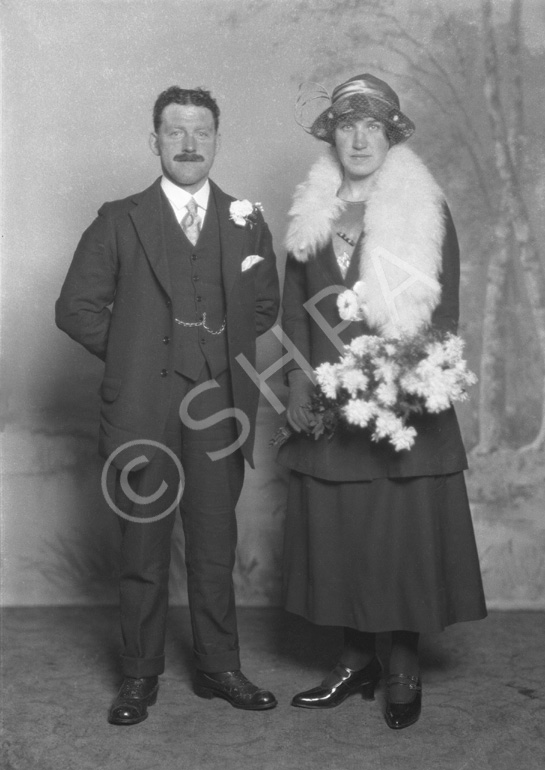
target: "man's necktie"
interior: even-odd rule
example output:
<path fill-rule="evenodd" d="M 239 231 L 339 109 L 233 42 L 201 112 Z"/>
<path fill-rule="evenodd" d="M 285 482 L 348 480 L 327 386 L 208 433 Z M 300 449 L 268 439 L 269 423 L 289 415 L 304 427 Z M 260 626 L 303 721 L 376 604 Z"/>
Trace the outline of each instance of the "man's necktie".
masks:
<path fill-rule="evenodd" d="M 193 245 L 195 245 L 199 236 L 201 225 L 201 221 L 198 212 L 197 202 L 192 197 L 186 205 L 187 211 L 181 222 L 181 225 L 186 235 Z"/>

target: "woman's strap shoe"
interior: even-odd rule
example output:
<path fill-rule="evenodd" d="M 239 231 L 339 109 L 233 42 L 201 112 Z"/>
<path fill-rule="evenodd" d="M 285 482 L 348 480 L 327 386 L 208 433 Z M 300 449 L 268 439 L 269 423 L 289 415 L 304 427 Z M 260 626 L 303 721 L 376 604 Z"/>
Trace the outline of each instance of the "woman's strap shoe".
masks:
<path fill-rule="evenodd" d="M 157 675 L 152 677 L 137 678 L 125 677 L 117 696 L 110 709 L 108 718 L 109 724 L 120 725 L 132 725 L 141 722 L 147 718 L 148 714 L 147 709 L 156 702 L 159 687 Z"/>
<path fill-rule="evenodd" d="M 421 711 L 422 689 L 421 680 L 415 676 L 400 674 L 393 674 L 388 677 L 387 684 L 387 698 L 385 716 L 386 722 L 391 729 L 402 729 L 415 723 L 419 718 Z M 403 686 L 413 691 L 414 696 L 410 701 L 402 703 L 396 703 L 391 701 L 390 696 L 390 688 L 394 686 Z"/>
<path fill-rule="evenodd" d="M 339 663 L 320 685 L 310 690 L 299 693 L 293 697 L 291 704 L 297 707 L 315 709 L 332 708 L 338 706 L 350 695 L 360 692 L 365 699 L 374 700 L 374 691 L 382 673 L 382 667 L 378 658 L 374 657 L 365 668 L 358 670 L 353 670 Z"/>

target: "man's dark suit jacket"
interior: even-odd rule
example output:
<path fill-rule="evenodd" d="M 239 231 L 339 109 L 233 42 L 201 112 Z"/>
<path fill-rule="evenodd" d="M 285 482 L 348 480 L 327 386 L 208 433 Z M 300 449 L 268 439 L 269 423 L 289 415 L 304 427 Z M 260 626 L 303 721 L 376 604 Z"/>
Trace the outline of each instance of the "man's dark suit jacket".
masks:
<path fill-rule="evenodd" d="M 164 242 L 162 191 L 159 178 L 150 188 L 125 199 L 104 204 L 93 222 L 81 238 L 56 305 L 56 322 L 59 327 L 93 354 L 105 361 L 105 372 L 101 387 L 102 404 L 99 443 L 100 454 L 105 457 L 127 442 L 144 440 L 161 441 L 170 404 L 174 366 L 173 325 L 170 276 Z M 275 323 L 279 304 L 279 288 L 271 235 L 259 211 L 254 224 L 237 225 L 230 219 L 229 206 L 234 199 L 210 182 L 219 219 L 222 273 L 226 304 L 226 330 L 235 407 L 244 411 L 250 421 L 251 431 L 241 450 L 251 466 L 259 391 L 235 359 L 241 353 L 255 366 L 256 338 Z M 242 261 L 251 254 L 264 258 L 248 270 L 242 271 Z M 146 456 L 151 457 L 155 449 L 147 445 Z M 135 445 L 135 455 L 142 455 L 142 447 Z"/>

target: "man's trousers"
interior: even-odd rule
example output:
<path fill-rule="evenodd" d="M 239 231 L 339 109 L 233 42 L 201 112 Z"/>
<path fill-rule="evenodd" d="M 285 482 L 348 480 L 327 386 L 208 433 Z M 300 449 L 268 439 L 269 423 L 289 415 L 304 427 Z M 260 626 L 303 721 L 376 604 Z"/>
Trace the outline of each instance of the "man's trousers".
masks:
<path fill-rule="evenodd" d="M 239 669 L 240 663 L 233 580 L 237 534 L 235 509 L 243 484 L 244 462 L 240 448 L 214 461 L 207 453 L 230 447 L 237 439 L 237 421 L 232 417 L 219 419 L 218 412 L 233 407 L 229 372 L 224 372 L 215 379 L 221 387 L 210 388 L 192 398 L 187 410 L 191 420 L 198 421 L 197 426 L 180 417 L 179 409 L 182 401 L 197 386 L 212 379 L 207 366 L 196 383 L 174 372 L 174 395 L 163 443 L 180 460 L 185 478 L 180 506 L 184 532 L 189 605 L 192 625 L 196 668 L 210 673 Z M 120 590 L 120 606 L 123 641 L 122 669 L 125 676 L 140 677 L 157 675 L 163 672 L 171 539 L 176 508 L 166 515 L 160 515 L 174 505 L 179 491 L 180 474 L 171 456 L 162 448 L 157 448 L 150 462 L 144 467 L 130 472 L 122 486 L 123 474 L 119 472 L 116 483 L 116 505 L 131 518 L 119 517 L 122 532 Z M 142 456 L 150 447 L 142 444 Z"/>

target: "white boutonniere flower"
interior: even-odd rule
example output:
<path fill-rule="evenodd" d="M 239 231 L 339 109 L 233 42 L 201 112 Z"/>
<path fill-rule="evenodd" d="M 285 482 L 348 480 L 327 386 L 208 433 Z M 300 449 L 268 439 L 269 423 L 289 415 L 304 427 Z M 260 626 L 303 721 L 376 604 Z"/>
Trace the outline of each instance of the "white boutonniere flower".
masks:
<path fill-rule="evenodd" d="M 230 206 L 230 219 L 238 226 L 244 227 L 248 224 L 251 228 L 256 220 L 256 212 L 259 211 L 263 212 L 263 207 L 261 203 L 257 202 L 253 204 L 248 200 L 234 200 Z"/>

